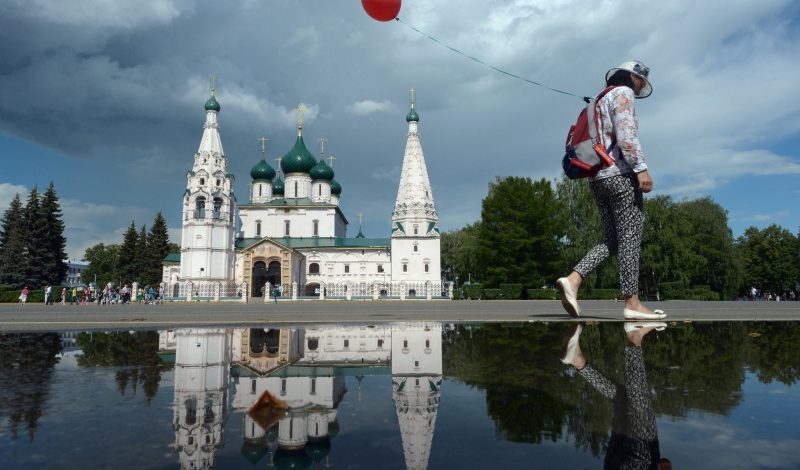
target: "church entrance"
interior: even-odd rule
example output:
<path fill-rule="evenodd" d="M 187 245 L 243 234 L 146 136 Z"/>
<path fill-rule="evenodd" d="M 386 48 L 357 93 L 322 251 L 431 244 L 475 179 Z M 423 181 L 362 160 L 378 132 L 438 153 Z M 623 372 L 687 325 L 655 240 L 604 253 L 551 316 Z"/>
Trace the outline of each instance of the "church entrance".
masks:
<path fill-rule="evenodd" d="M 267 275 L 268 271 L 267 268 L 266 263 L 262 261 L 257 261 L 259 262 L 254 263 L 252 273 L 252 293 L 253 297 L 261 297 L 265 294 L 263 292 L 264 286 L 267 281 Z"/>
<path fill-rule="evenodd" d="M 273 286 L 273 288 L 281 283 L 281 263 L 278 261 L 273 261 L 269 263 L 269 264 L 266 276 L 267 281 Z"/>

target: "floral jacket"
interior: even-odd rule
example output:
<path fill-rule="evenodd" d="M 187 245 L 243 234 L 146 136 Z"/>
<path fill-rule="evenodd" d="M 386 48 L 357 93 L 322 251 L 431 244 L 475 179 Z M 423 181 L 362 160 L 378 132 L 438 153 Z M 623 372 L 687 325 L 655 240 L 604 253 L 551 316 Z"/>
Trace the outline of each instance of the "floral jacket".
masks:
<path fill-rule="evenodd" d="M 603 144 L 608 150 L 616 135 L 616 144 L 611 155 L 615 161 L 615 165 L 601 170 L 591 179 L 596 180 L 633 172 L 637 173 L 647 170 L 643 152 L 637 136 L 638 132 L 638 121 L 636 117 L 634 106 L 634 94 L 631 88 L 623 86 L 619 86 L 607 93 L 598 103 L 598 111 L 600 122 Z"/>

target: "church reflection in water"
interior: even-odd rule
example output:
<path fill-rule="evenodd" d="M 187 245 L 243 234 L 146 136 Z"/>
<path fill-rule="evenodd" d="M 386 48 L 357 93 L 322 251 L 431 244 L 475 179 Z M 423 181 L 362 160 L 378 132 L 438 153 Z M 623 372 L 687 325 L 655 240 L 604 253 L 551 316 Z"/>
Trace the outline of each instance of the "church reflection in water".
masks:
<path fill-rule="evenodd" d="M 242 455 L 249 463 L 284 468 L 307 468 L 316 463 L 330 468 L 332 439 L 338 434 L 337 408 L 347 392 L 346 377 L 354 377 L 360 382 L 366 376 L 391 376 L 392 391 L 407 469 L 427 469 L 438 408 L 442 375 L 442 323 L 414 322 L 384 325 L 322 326 L 307 328 L 198 328 L 160 331 L 160 353 L 162 357 L 175 357 L 174 414 L 175 449 L 179 455 L 181 467 L 187 469 L 212 468 L 215 463 L 215 454 L 224 444 L 224 430 L 228 419 L 242 419 Z"/>

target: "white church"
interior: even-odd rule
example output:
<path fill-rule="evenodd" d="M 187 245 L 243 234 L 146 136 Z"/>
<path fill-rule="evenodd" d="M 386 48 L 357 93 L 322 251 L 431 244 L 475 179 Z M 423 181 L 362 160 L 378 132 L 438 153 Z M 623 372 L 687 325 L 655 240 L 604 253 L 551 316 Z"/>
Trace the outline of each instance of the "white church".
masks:
<path fill-rule="evenodd" d="M 353 238 L 347 235 L 348 221 L 340 208 L 342 186 L 334 179 L 333 156 L 326 158 L 323 139 L 318 159 L 309 151 L 303 139 L 302 109 L 298 109 L 297 138 L 293 147 L 272 167 L 265 159 L 265 138 L 261 138 L 261 159 L 251 168 L 248 202 L 239 202 L 234 195 L 234 175 L 228 171 L 228 160 L 221 142 L 219 118 L 221 108 L 212 86 L 211 96 L 205 104 L 206 116 L 203 133 L 182 199 L 182 232 L 180 253 L 172 253 L 164 260 L 163 285 L 167 299 L 181 300 L 268 299 L 272 296 L 283 298 L 346 299 L 432 299 L 450 297 L 453 288 L 443 283 L 441 278 L 438 218 L 418 132 L 419 116 L 415 109 L 414 89 L 411 90 L 411 107 L 406 117 L 408 132 L 396 202 L 387 231 L 391 238 L 365 238 L 361 230 Z"/>

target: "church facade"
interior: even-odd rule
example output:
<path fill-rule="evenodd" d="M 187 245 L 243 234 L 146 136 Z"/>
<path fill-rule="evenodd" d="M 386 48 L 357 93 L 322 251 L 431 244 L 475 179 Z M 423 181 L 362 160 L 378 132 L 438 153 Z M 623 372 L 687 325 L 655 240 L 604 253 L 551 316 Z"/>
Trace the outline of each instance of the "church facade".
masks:
<path fill-rule="evenodd" d="M 303 139 L 302 110 L 298 110 L 297 137 L 293 147 L 272 167 L 265 159 L 265 138 L 261 138 L 261 159 L 251 168 L 247 202 L 239 202 L 233 193 L 234 175 L 228 171 L 228 158 L 223 149 L 218 120 L 221 109 L 213 90 L 205 105 L 206 117 L 203 133 L 182 198 L 182 232 L 180 253 L 172 253 L 164 260 L 163 281 L 165 296 L 176 300 L 225 299 L 311 298 L 373 298 L 447 298 L 452 290 L 441 278 L 438 219 L 418 131 L 419 119 L 412 90 L 411 107 L 406 117 L 408 132 L 396 202 L 387 231 L 389 238 L 365 238 L 360 227 L 357 236 L 347 237 L 348 221 L 340 207 L 342 187 L 334 178 L 333 157 L 326 157 L 323 141 L 318 159 L 308 149 Z"/>

